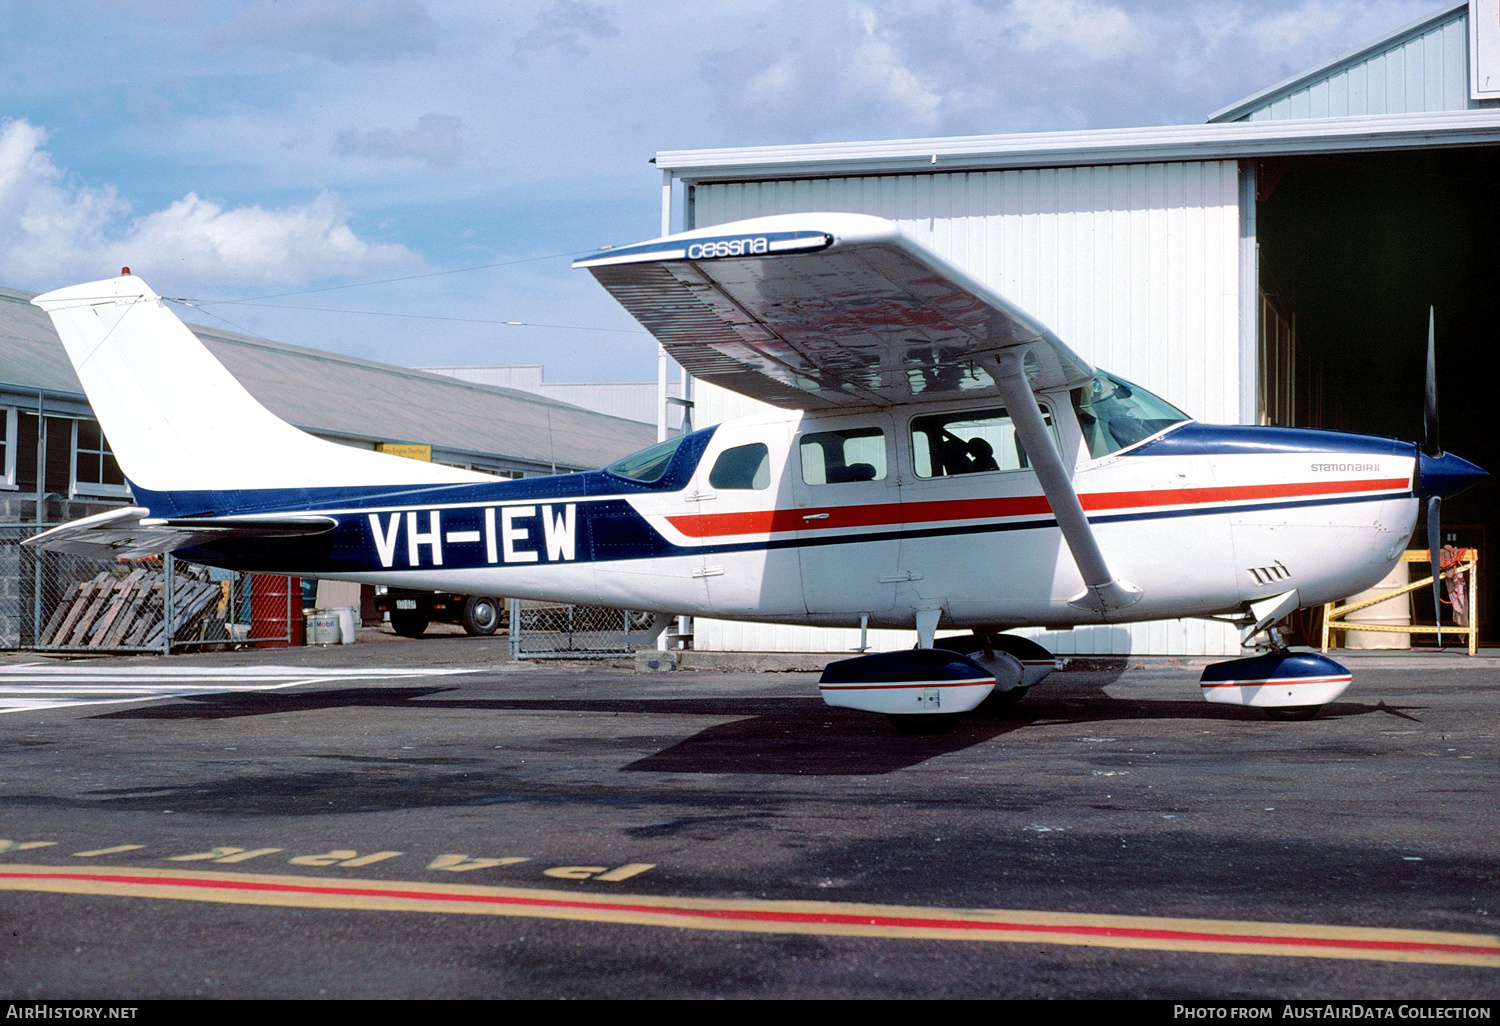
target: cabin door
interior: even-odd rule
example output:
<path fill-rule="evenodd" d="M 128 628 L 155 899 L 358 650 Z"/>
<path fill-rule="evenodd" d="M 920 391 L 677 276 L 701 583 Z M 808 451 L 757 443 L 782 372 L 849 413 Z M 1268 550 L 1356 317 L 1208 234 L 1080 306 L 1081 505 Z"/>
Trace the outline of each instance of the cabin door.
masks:
<path fill-rule="evenodd" d="M 895 604 L 901 520 L 901 504 L 892 417 L 877 414 L 854 417 L 805 420 L 793 443 L 791 466 L 798 528 L 799 558 L 804 596 L 809 614 L 848 614 L 875 613 L 891 609 Z"/>

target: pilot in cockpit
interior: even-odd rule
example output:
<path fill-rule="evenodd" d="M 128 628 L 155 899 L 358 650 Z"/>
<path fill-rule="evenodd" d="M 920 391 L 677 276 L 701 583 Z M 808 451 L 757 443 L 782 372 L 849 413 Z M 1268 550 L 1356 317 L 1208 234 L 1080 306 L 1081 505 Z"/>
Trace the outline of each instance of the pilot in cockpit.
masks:
<path fill-rule="evenodd" d="M 995 471 L 1000 469 L 994 455 L 993 447 L 983 437 L 975 436 L 968 441 L 966 448 L 967 455 L 969 462 L 968 472 L 976 472 Z"/>

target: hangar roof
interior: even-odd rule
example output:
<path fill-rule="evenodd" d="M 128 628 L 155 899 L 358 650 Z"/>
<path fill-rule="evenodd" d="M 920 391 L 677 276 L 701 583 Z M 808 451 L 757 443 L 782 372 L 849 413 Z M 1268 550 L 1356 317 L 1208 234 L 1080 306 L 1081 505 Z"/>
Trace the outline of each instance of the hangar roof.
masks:
<path fill-rule="evenodd" d="M 1500 108 L 1459 111 L 1284 121 L 1258 121 L 1057 132 L 670 151 L 657 153 L 656 166 L 689 183 L 876 174 L 925 174 L 957 171 L 1267 157 L 1284 155 L 1500 144 Z"/>
<path fill-rule="evenodd" d="M 1436 12 L 1214 112 L 1209 122 L 1252 121 L 1444 111 L 1498 107 L 1500 101 L 1472 99 L 1469 89 L 1468 1 L 1464 0 Z"/>
<path fill-rule="evenodd" d="M 535 395 L 200 326 L 188 325 L 229 370 L 270 411 L 309 432 L 350 441 L 427 443 L 450 452 L 503 457 L 539 466 L 572 469 L 598 467 L 655 441 L 655 427 Z M 82 388 L 47 316 L 28 302 L 36 293 L 0 288 L 0 383 L 16 390 L 82 396 Z"/>

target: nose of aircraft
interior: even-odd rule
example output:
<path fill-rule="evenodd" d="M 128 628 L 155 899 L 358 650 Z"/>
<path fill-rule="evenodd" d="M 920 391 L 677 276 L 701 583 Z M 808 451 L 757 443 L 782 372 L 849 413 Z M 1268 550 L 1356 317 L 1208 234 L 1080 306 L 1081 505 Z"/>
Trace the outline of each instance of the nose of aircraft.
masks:
<path fill-rule="evenodd" d="M 1440 453 L 1434 456 L 1422 452 L 1420 459 L 1418 490 L 1423 497 L 1447 498 L 1457 494 L 1476 484 L 1482 479 L 1488 476 L 1488 472 L 1464 459 L 1450 453 Z"/>

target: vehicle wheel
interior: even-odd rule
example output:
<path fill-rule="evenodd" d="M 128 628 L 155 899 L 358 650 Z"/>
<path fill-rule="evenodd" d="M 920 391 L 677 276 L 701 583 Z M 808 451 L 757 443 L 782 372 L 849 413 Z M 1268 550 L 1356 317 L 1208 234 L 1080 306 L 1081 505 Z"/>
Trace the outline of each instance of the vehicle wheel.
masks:
<path fill-rule="evenodd" d="M 1305 706 L 1265 707 L 1264 711 L 1268 718 L 1278 721 L 1303 721 L 1310 720 L 1315 717 L 1322 707 L 1314 705 Z"/>
<path fill-rule="evenodd" d="M 402 611 L 391 611 L 390 616 L 390 623 L 394 631 L 399 635 L 411 638 L 418 638 L 422 637 L 429 623 L 429 619 L 414 613 Z"/>
<path fill-rule="evenodd" d="M 464 603 L 460 620 L 462 626 L 468 635 L 486 636 L 495 634 L 500 622 L 500 606 L 495 598 L 484 596 L 469 596 Z"/>
<path fill-rule="evenodd" d="M 926 736 L 947 734 L 953 730 L 961 715 L 957 713 L 942 714 L 938 713 L 930 714 L 887 714 L 887 718 L 895 729 L 901 734 L 911 736 Z"/>

